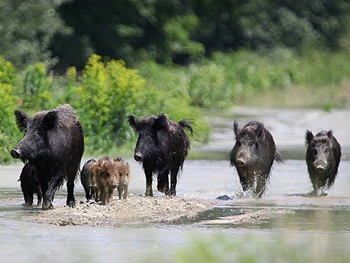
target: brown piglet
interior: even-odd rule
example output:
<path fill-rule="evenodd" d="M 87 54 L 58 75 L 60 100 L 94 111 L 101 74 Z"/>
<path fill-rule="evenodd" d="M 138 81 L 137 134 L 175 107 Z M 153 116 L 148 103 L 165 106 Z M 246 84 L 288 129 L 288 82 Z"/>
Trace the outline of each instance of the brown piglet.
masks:
<path fill-rule="evenodd" d="M 96 187 L 95 192 L 96 195 L 95 200 L 97 201 L 101 200 L 102 204 L 110 203 L 113 198 L 114 189 L 119 185 L 119 171 L 117 165 L 110 157 L 106 156 L 91 164 L 91 171 L 93 175 L 96 182 Z"/>
<path fill-rule="evenodd" d="M 119 175 L 119 181 L 118 179 L 119 184 L 117 186 L 119 198 L 120 200 L 123 196 L 123 199 L 126 199 L 128 194 L 128 189 L 131 175 L 130 174 L 130 170 L 129 163 L 119 157 L 115 158 L 113 160 L 117 165 L 119 172 L 118 177 Z"/>

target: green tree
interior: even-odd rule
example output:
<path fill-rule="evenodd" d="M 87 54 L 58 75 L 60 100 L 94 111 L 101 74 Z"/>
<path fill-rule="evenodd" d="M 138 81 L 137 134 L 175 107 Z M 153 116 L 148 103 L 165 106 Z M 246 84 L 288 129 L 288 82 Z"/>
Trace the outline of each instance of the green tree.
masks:
<path fill-rule="evenodd" d="M 98 0 L 74 0 L 61 5 L 60 11 L 64 19 L 75 31 L 74 35 L 64 38 L 57 39 L 55 53 L 63 59 L 62 64 L 72 64 L 81 68 L 84 62 L 92 52 L 113 59 L 122 59 L 129 64 L 150 58 L 162 63 L 175 62 L 181 64 L 189 63 L 201 58 L 203 54 L 210 55 L 217 51 L 229 52 L 238 50 L 243 47 L 251 50 L 270 49 L 278 47 L 286 47 L 299 49 L 305 46 L 316 46 L 320 48 L 339 48 L 339 40 L 347 31 L 348 23 L 346 19 L 350 13 L 350 3 L 346 0 L 335 1 L 331 0 L 298 1 L 288 0 L 249 0 L 245 1 L 229 0 L 191 0 L 187 1 L 177 0 L 166 1 L 162 0 L 122 0 L 118 1 Z M 83 60 L 81 55 L 86 56 Z"/>
<path fill-rule="evenodd" d="M 43 61 L 46 65 L 51 66 L 57 61 L 52 58 L 49 47 L 55 34 L 59 32 L 63 33 L 68 31 L 68 27 L 65 26 L 57 10 L 59 1 L 51 0 L 2 0 L 0 3 L 0 33 L 1 37 L 0 46 L 0 54 L 6 59 L 10 61 L 19 69 L 23 69 L 32 64 Z"/>

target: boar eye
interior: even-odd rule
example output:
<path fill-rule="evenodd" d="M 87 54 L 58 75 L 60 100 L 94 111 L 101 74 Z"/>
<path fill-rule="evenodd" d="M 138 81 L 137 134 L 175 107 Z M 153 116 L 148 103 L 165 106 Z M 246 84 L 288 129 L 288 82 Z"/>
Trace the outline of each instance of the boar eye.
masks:
<path fill-rule="evenodd" d="M 328 148 L 325 148 L 324 153 L 328 154 L 329 151 Z"/>
<path fill-rule="evenodd" d="M 313 150 L 312 148 L 312 153 L 315 155 L 317 155 L 317 149 L 315 147 Z"/>
<path fill-rule="evenodd" d="M 105 177 L 109 177 L 111 175 L 107 172 L 105 172 L 104 175 Z"/>
<path fill-rule="evenodd" d="M 123 173 L 119 172 L 119 176 L 122 176 L 122 174 Z"/>

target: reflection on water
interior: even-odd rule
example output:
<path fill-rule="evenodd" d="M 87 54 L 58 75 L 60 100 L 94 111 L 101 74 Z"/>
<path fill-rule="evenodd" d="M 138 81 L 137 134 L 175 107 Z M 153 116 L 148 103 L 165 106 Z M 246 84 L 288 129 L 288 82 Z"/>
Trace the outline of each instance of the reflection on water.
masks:
<path fill-rule="evenodd" d="M 248 242 L 244 237 L 248 234 L 254 237 L 266 237 L 271 240 L 277 235 L 286 235 L 297 240 L 303 240 L 311 234 L 316 241 L 333 235 L 344 244 L 350 244 L 350 178 L 347 173 L 350 169 L 349 153 L 350 145 L 350 127 L 343 127 L 345 117 L 349 115 L 350 111 L 337 111 L 329 114 L 313 110 L 269 110 L 237 109 L 227 118 L 209 118 L 213 124 L 213 142 L 200 150 L 192 149 L 202 159 L 190 159 L 185 162 L 183 172 L 178 182 L 177 195 L 186 198 L 196 198 L 213 200 L 222 195 L 228 195 L 232 200 L 220 201 L 220 205 L 193 218 L 182 217 L 171 224 L 154 223 L 150 224 L 143 223 L 112 228 L 84 227 L 67 226 L 63 227 L 23 221 L 21 217 L 27 213 L 41 211 L 37 207 L 33 210 L 22 207 L 23 199 L 18 180 L 22 165 L 0 166 L 0 256 L 3 262 L 49 262 L 100 262 L 110 260 L 124 262 L 143 262 L 149 258 L 169 258 L 177 248 L 186 247 L 198 233 L 205 236 L 218 235 L 229 238 L 235 237 L 236 242 Z M 237 173 L 229 164 L 228 155 L 233 145 L 233 136 L 232 125 L 233 119 L 237 119 L 241 126 L 249 120 L 256 119 L 263 121 L 273 134 L 277 147 L 284 154 L 285 162 L 280 164 L 276 163 L 273 167 L 268 188 L 262 199 L 254 199 L 242 193 Z M 325 197 L 313 197 L 308 195 L 312 189 L 304 158 L 304 135 L 306 128 L 316 132 L 322 129 L 333 129 L 334 134 L 342 145 L 344 156 L 340 164 L 339 172 L 334 185 Z M 194 223 L 206 220 L 212 220 L 222 217 L 238 215 L 252 211 L 271 209 L 292 209 L 295 213 L 264 220 L 257 224 L 215 225 L 199 225 Z M 136 195 L 143 194 L 145 190 L 144 174 L 140 165 L 130 159 L 132 178 L 129 190 Z M 54 206 L 61 206 L 65 204 L 66 190 L 64 186 L 55 196 Z M 84 192 L 79 181 L 75 187 L 76 198 L 84 198 Z M 162 195 L 155 190 L 155 197 Z"/>

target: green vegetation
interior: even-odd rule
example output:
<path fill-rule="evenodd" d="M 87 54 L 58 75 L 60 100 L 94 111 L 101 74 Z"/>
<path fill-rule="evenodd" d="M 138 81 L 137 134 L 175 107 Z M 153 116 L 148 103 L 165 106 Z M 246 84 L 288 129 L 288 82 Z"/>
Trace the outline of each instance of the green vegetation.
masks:
<path fill-rule="evenodd" d="M 347 107 L 349 90 L 346 84 L 350 75 L 349 25 L 350 17 L 350 4 L 346 1 L 317 0 L 304 2 L 255 0 L 251 1 L 192 1 L 130 0 L 121 1 L 89 0 L 84 1 L 68 0 L 57 1 L 5 0 L 0 3 L 0 89 L 0 142 L 0 162 L 10 162 L 9 151 L 22 137 L 15 125 L 13 109 L 22 109 L 31 116 L 38 111 L 52 109 L 67 102 L 75 108 L 85 130 L 86 154 L 130 152 L 135 142 L 135 134 L 127 123 L 127 115 L 145 116 L 156 115 L 163 112 L 176 121 L 186 118 L 192 118 L 194 131 L 193 146 L 208 142 L 210 129 L 205 120 L 203 112 L 226 109 L 235 105 L 262 106 L 303 106 L 320 107 L 327 111 L 335 107 Z"/>
<path fill-rule="evenodd" d="M 321 49 L 339 50 L 341 46 L 341 38 L 348 33 L 350 6 L 349 0 L 278 1 L 260 0 L 235 1 L 195 0 L 184 1 L 180 0 L 165 1 L 161 0 L 126 0 L 120 1 L 98 0 L 1 0 L 0 5 L 0 33 L 1 37 L 0 54 L 21 70 L 40 61 L 50 67 L 56 66 L 57 71 L 74 65 L 79 70 L 83 69 L 88 58 L 94 53 L 112 59 L 122 59 L 131 67 L 146 59 L 151 59 L 163 64 L 174 63 L 186 65 L 218 52 L 227 53 L 245 48 L 250 51 L 271 50 L 281 47 L 301 50 L 306 46 Z"/>
<path fill-rule="evenodd" d="M 291 107 L 320 107 L 329 110 L 334 107 L 343 107 L 347 105 L 347 97 L 350 90 L 343 83 L 350 79 L 350 52 L 330 52 L 314 50 L 306 51 L 301 55 L 289 49 L 277 49 L 270 52 L 260 53 L 250 52 L 242 50 L 234 53 L 225 54 L 220 52 L 216 53 L 209 59 L 204 59 L 200 62 L 194 63 L 187 67 L 173 65 L 173 67 L 159 65 L 153 62 L 145 62 L 138 65 L 139 73 L 151 83 L 159 89 L 165 89 L 169 91 L 184 90 L 188 95 L 189 104 L 204 109 L 223 109 L 237 105 Z"/>
<path fill-rule="evenodd" d="M 349 90 L 346 84 L 350 74 L 350 53 L 340 52 L 311 51 L 301 56 L 288 49 L 279 49 L 269 53 L 258 53 L 243 51 L 228 54 L 215 53 L 211 59 L 204 59 L 187 67 L 175 65 L 166 66 L 150 61 L 138 64 L 138 70 L 127 68 L 123 60 L 103 61 L 99 55 L 91 55 L 79 77 L 75 68 L 71 67 L 64 76 L 54 75 L 49 76 L 48 70 L 42 62 L 27 67 L 22 73 L 17 73 L 12 64 L 4 59 L 0 60 L 1 109 L 0 137 L 3 147 L 0 151 L 0 162 L 10 162 L 9 152 L 21 136 L 15 126 L 13 112 L 15 108 L 22 109 L 30 115 L 41 110 L 50 110 L 64 103 L 69 103 L 75 108 L 85 131 L 86 154 L 104 154 L 126 152 L 130 153 L 135 142 L 135 132 L 128 126 L 127 119 L 129 115 L 143 116 L 156 115 L 164 111 L 171 119 L 178 121 L 184 118 L 193 119 L 194 136 L 193 141 L 194 146 L 208 141 L 210 130 L 204 119 L 204 111 L 227 109 L 235 105 L 283 106 L 292 107 L 297 106 L 320 107 L 327 111 L 335 107 L 347 107 Z"/>
<path fill-rule="evenodd" d="M 146 261 L 149 262 L 163 262 L 166 257 L 167 262 L 187 263 L 194 262 L 209 263 L 214 262 L 221 263 L 238 262 L 247 263 L 270 262 L 284 262 L 289 263 L 306 262 L 304 263 L 313 262 L 323 263 L 334 262 L 347 262 L 350 255 L 346 247 L 348 243 L 347 238 L 342 236 L 323 233 L 321 237 L 316 234 L 308 234 L 288 233 L 256 235 L 230 236 L 223 234 L 218 234 L 206 236 L 197 234 L 190 239 L 190 242 L 176 249 L 171 256 L 164 256 L 160 253 Z"/>
<path fill-rule="evenodd" d="M 22 74 L 18 73 L 10 62 L 0 59 L 0 103 L 1 107 L 0 116 L 0 139 L 3 148 L 0 149 L 0 162 L 6 163 L 11 160 L 9 152 L 20 139 L 21 135 L 16 127 L 13 113 L 14 109 L 20 109 L 31 115 L 38 111 L 52 109 L 63 103 L 70 103 L 76 110 L 85 132 L 86 154 L 105 154 L 125 152 L 131 152 L 135 142 L 136 134 L 128 124 L 126 119 L 130 115 L 142 116 L 156 115 L 162 112 L 166 113 L 172 120 L 179 121 L 184 118 L 189 118 L 195 120 L 193 127 L 195 131 L 194 140 L 199 143 L 207 142 L 209 134 L 209 127 L 199 109 L 189 104 L 190 100 L 184 89 L 179 88 L 175 90 L 167 89 L 157 89 L 138 74 L 137 70 L 126 68 L 124 61 L 111 60 L 105 63 L 99 55 L 92 55 L 86 64 L 81 76 L 77 76 L 76 68 L 72 67 L 68 70 L 65 76 L 48 76 L 48 71 L 43 63 L 38 63 L 32 66 L 28 66 Z"/>

